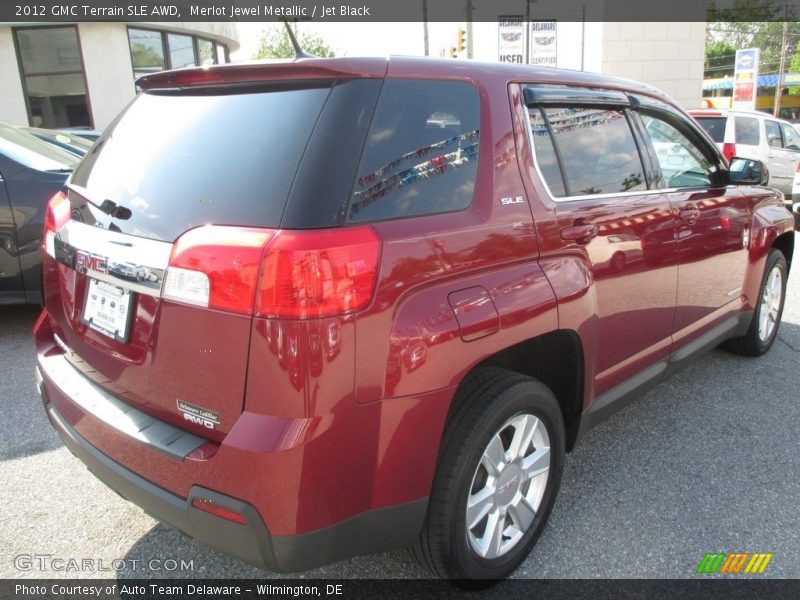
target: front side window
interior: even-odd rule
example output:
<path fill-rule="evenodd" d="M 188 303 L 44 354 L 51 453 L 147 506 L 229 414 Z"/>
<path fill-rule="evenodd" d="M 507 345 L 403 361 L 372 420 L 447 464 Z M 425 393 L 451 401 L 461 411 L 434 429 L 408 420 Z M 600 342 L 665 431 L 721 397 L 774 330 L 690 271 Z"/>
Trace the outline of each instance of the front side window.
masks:
<path fill-rule="evenodd" d="M 645 128 L 654 148 L 660 170 L 662 187 L 671 188 L 707 186 L 711 185 L 714 166 L 706 157 L 700 148 L 682 132 L 665 120 L 655 115 L 643 114 L 642 118 Z"/>
<path fill-rule="evenodd" d="M 787 150 L 800 151 L 800 136 L 792 126 L 781 122 L 780 127 L 783 134 L 784 146 Z"/>
<path fill-rule="evenodd" d="M 631 129 L 623 108 L 598 108 L 587 106 L 564 106 L 535 109 L 531 112 L 531 124 L 537 161 L 550 190 L 555 197 L 606 194 L 644 190 L 647 186 L 642 163 Z M 555 159 L 560 158 L 560 167 Z M 551 135 L 552 141 L 546 140 Z"/>
<path fill-rule="evenodd" d="M 414 80 L 386 80 L 367 137 L 350 202 L 348 220 L 354 222 L 456 211 L 466 208 L 472 201 L 477 169 L 480 119 L 480 106 L 477 90 L 469 83 Z"/>
<path fill-rule="evenodd" d="M 14 30 L 20 61 L 20 69 L 24 84 L 27 99 L 29 124 L 35 127 L 55 128 L 92 126 L 89 110 L 87 90 L 82 62 L 77 28 L 73 26 L 66 27 L 22 28 Z"/>

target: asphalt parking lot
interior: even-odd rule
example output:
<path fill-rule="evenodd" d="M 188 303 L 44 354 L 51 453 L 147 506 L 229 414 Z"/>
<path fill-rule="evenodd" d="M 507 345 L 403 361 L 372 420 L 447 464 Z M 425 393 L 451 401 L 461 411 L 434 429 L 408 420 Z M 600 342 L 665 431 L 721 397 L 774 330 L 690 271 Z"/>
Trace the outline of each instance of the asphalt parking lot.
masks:
<path fill-rule="evenodd" d="M 800 268 L 790 276 L 784 320 L 772 352 L 759 359 L 746 359 L 715 350 L 590 432 L 567 458 L 560 496 L 541 540 L 516 576 L 524 578 L 692 578 L 705 552 L 773 552 L 765 577 L 800 578 L 800 441 Z M 65 449 L 47 421 L 34 386 L 31 328 L 38 311 L 30 307 L 0 307 L 0 506 L 0 578 L 107 577 L 199 577 L 244 578 L 273 576 L 201 545 L 153 519 L 103 486 Z M 427 576 L 404 551 L 354 559 L 305 573 L 303 577 L 349 578 L 418 577 Z M 90 560 L 96 571 L 53 571 L 53 558 Z M 184 560 L 187 568 L 171 570 L 172 564 Z"/>

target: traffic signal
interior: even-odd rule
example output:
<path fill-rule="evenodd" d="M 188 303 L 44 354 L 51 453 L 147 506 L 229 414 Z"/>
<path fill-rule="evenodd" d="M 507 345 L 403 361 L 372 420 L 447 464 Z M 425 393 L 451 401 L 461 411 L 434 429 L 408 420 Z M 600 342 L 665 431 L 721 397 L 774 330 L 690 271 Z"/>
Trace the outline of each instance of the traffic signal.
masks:
<path fill-rule="evenodd" d="M 457 58 L 456 57 L 456 50 L 452 45 L 449 49 L 449 55 L 451 59 Z"/>
<path fill-rule="evenodd" d="M 457 32 L 457 52 L 463 52 L 466 46 L 466 33 L 464 29 L 459 28 Z"/>

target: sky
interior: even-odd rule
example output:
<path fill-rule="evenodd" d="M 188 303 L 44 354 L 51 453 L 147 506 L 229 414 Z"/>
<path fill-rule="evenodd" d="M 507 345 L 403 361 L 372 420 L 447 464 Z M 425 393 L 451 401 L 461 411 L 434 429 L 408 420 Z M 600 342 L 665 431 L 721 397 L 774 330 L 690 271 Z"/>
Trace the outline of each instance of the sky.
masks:
<path fill-rule="evenodd" d="M 345 22 L 324 23 L 316 22 L 298 23 L 300 29 L 312 32 L 321 36 L 335 51 L 337 56 L 424 55 L 423 23 L 419 22 L 392 22 L 388 23 L 374 22 L 367 23 Z M 260 34 L 266 27 L 275 27 L 276 23 L 238 23 L 241 46 L 240 50 L 232 54 L 232 61 L 250 60 L 258 49 Z M 450 44 L 450 38 L 454 38 L 458 23 L 429 23 L 430 55 L 438 56 L 439 50 Z"/>

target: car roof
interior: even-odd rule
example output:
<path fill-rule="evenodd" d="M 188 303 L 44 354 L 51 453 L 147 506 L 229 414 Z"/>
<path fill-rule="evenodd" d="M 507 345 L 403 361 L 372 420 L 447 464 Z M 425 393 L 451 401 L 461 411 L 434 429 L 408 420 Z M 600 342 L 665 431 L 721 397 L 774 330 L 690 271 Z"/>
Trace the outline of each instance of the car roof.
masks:
<path fill-rule="evenodd" d="M 692 117 L 726 117 L 729 115 L 739 115 L 752 117 L 767 118 L 786 123 L 790 125 L 793 124 L 786 120 L 761 111 L 753 111 L 738 109 L 691 109 L 687 111 Z"/>
<path fill-rule="evenodd" d="M 324 79 L 354 77 L 382 78 L 387 77 L 467 80 L 485 87 L 521 82 L 600 88 L 654 97 L 673 106 L 678 105 L 662 92 L 651 86 L 630 80 L 593 73 L 558 68 L 466 60 L 443 59 L 428 57 L 393 56 L 383 58 L 367 57 L 307 58 L 288 60 L 257 61 L 164 71 L 143 76 L 136 83 L 143 89 L 168 88 L 249 83 L 260 83 L 277 79 Z"/>

